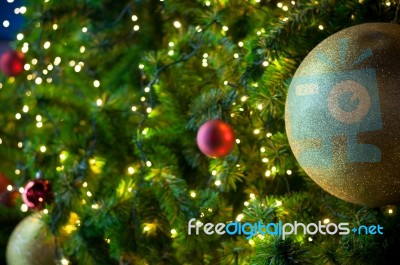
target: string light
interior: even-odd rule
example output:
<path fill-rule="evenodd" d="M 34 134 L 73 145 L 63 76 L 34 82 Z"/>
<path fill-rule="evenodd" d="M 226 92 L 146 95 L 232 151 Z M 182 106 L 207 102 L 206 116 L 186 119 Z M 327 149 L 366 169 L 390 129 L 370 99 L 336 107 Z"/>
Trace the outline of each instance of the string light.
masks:
<path fill-rule="evenodd" d="M 140 28 L 140 26 L 139 25 L 135 25 L 133 28 L 134 31 L 138 31 Z"/>
<path fill-rule="evenodd" d="M 236 139 L 235 142 L 238 144 L 240 144 L 241 140 L 240 142 L 240 139 Z"/>
<path fill-rule="evenodd" d="M 133 167 L 128 167 L 128 174 L 132 175 L 133 173 L 134 175 L 135 171 Z"/>
<path fill-rule="evenodd" d="M 137 107 L 136 106 L 132 106 L 131 109 L 134 113 L 137 109 Z"/>
<path fill-rule="evenodd" d="M 178 21 L 174 21 L 173 24 L 175 28 L 181 28 L 181 23 Z"/>
<path fill-rule="evenodd" d="M 67 259 L 63 258 L 60 260 L 60 261 L 62 265 L 69 265 L 69 261 Z"/>
<path fill-rule="evenodd" d="M 245 201 L 244 204 L 244 206 L 248 207 L 250 204 L 248 201 Z"/>
<path fill-rule="evenodd" d="M 227 31 L 230 29 L 226 26 L 224 26 L 223 25 L 222 30 L 226 32 Z"/>
<path fill-rule="evenodd" d="M 92 197 L 92 193 L 90 191 L 86 191 L 88 192 L 86 193 L 88 197 Z"/>
<path fill-rule="evenodd" d="M 325 224 L 328 224 L 330 221 L 331 220 L 327 218 L 323 220 L 324 225 Z"/>
<path fill-rule="evenodd" d="M 54 65 L 56 65 L 56 66 L 60 64 L 61 62 L 61 58 L 60 57 L 56 57 L 54 61 Z"/>
<path fill-rule="evenodd" d="M 23 53 L 27 53 L 29 49 L 29 46 L 23 46 L 21 49 L 21 50 Z"/>
<path fill-rule="evenodd" d="M 196 197 L 196 193 L 193 191 L 191 191 L 190 194 L 191 197 L 194 198 Z"/>
<path fill-rule="evenodd" d="M 18 142 L 18 145 L 17 143 L 18 148 L 22 148 L 23 147 L 23 143 L 22 142 Z"/>
<path fill-rule="evenodd" d="M 19 11 L 21 14 L 25 14 L 27 10 L 25 6 L 21 6 L 19 9 Z"/>
<path fill-rule="evenodd" d="M 218 173 L 217 172 L 216 170 L 212 170 L 211 174 L 214 176 Z"/>
<path fill-rule="evenodd" d="M 286 173 L 287 175 L 291 175 L 292 173 L 292 171 L 291 170 L 287 170 Z"/>
<path fill-rule="evenodd" d="M 139 66 L 139 69 L 144 69 L 144 65 L 143 64 L 139 64 L 138 68 Z"/>
<path fill-rule="evenodd" d="M 176 229 L 172 229 L 171 232 L 171 238 L 173 238 L 177 237 L 177 233 Z"/>
<path fill-rule="evenodd" d="M 57 30 L 58 29 L 58 25 L 57 24 L 53 24 L 52 26 L 53 30 Z"/>
<path fill-rule="evenodd" d="M 151 167 L 152 165 L 151 161 L 146 161 L 146 165 L 147 167 Z"/>
<path fill-rule="evenodd" d="M 268 133 L 267 132 L 266 137 L 270 138 L 272 135 L 272 133 Z"/>
<path fill-rule="evenodd" d="M 43 49 L 48 49 L 50 47 L 51 43 L 48 41 L 46 41 L 43 46 L 45 48 Z"/>
<path fill-rule="evenodd" d="M 269 159 L 268 158 L 264 158 L 263 157 L 262 162 L 265 163 L 269 162 Z"/>
<path fill-rule="evenodd" d="M 21 119 L 21 114 L 20 113 L 16 113 L 15 117 L 17 120 Z"/>
<path fill-rule="evenodd" d="M 245 216 L 243 214 L 240 214 L 236 217 L 236 221 L 240 222 L 243 218 Z"/>
<path fill-rule="evenodd" d="M 259 129 L 256 129 L 252 132 L 256 135 L 260 133 L 260 130 Z"/>
<path fill-rule="evenodd" d="M 62 151 L 59 156 L 59 157 L 62 162 L 66 160 L 67 156 L 67 153 L 64 151 Z"/>
<path fill-rule="evenodd" d="M 82 30 L 83 33 L 86 33 L 88 31 L 87 27 L 83 27 Z"/>
<path fill-rule="evenodd" d="M 269 62 L 267 61 L 263 61 L 262 65 L 265 67 L 267 67 L 269 64 Z"/>
<path fill-rule="evenodd" d="M 27 212 L 28 210 L 28 206 L 26 204 L 22 204 L 20 208 L 21 212 Z"/>
<path fill-rule="evenodd" d="M 134 14 L 131 18 L 133 22 L 134 20 L 134 22 L 138 20 L 138 17 L 135 15 Z"/>
<path fill-rule="evenodd" d="M 254 200 L 255 198 L 255 194 L 254 193 L 250 193 L 249 197 L 250 197 L 251 200 Z"/>
<path fill-rule="evenodd" d="M 216 180 L 215 183 L 216 186 L 220 186 L 221 185 L 221 181 L 220 180 Z"/>
<path fill-rule="evenodd" d="M 280 200 L 276 201 L 276 206 L 278 207 L 282 206 L 282 201 L 278 201 Z"/>
<path fill-rule="evenodd" d="M 46 152 L 47 149 L 46 146 L 42 146 L 41 145 L 40 150 L 42 153 Z"/>
<path fill-rule="evenodd" d="M 171 47 L 175 46 L 174 45 L 174 43 L 173 42 L 169 42 L 168 46 Z"/>
<path fill-rule="evenodd" d="M 266 170 L 265 175 L 266 177 L 270 177 L 271 175 L 271 171 L 270 170 Z"/>
<path fill-rule="evenodd" d="M 318 27 L 321 31 L 322 30 L 324 29 L 323 25 L 319 25 Z"/>
<path fill-rule="evenodd" d="M 93 82 L 93 86 L 97 88 L 100 87 L 100 81 L 99 80 L 96 80 Z"/>
<path fill-rule="evenodd" d="M 389 214 L 393 214 L 393 209 L 389 209 L 388 212 Z"/>
<path fill-rule="evenodd" d="M 21 33 L 20 33 L 18 34 L 17 35 L 17 40 L 22 40 L 24 37 L 25 36 Z"/>
<path fill-rule="evenodd" d="M 241 40 L 239 43 L 238 41 L 238 46 L 241 47 L 245 46 L 244 45 L 244 44 Z"/>
<path fill-rule="evenodd" d="M 96 105 L 100 107 L 101 105 L 102 107 L 103 101 L 101 99 L 97 99 L 96 104 Z"/>
<path fill-rule="evenodd" d="M 8 20 L 4 20 L 3 22 L 3 26 L 6 28 L 10 26 L 10 24 Z"/>

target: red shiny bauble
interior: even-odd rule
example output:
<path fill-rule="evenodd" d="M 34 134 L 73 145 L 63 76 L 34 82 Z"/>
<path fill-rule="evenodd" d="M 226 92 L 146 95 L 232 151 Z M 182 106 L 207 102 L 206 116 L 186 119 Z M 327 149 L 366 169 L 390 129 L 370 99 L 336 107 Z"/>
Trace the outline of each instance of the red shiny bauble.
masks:
<path fill-rule="evenodd" d="M 39 210 L 43 209 L 45 204 L 48 203 L 53 199 L 53 195 L 51 189 L 51 185 L 49 181 L 47 180 L 40 179 L 36 179 L 30 181 L 25 185 L 23 194 L 22 195 L 23 202 L 31 209 L 35 209 Z"/>
<path fill-rule="evenodd" d="M 25 59 L 23 53 L 16 51 L 11 50 L 2 54 L 0 58 L 0 69 L 5 75 L 10 76 L 16 76 L 22 73 L 24 69 Z"/>
<path fill-rule="evenodd" d="M 202 153 L 210 157 L 219 158 L 223 157 L 229 154 L 233 148 L 235 141 L 235 137 L 234 132 L 231 126 L 225 122 L 220 120 L 212 120 L 203 124 L 200 128 L 197 135 L 197 144 Z"/>
<path fill-rule="evenodd" d="M 5 174 L 0 173 L 0 204 L 4 205 L 8 207 L 12 207 L 16 205 L 15 204 L 16 200 L 19 195 L 18 191 L 13 188 L 11 189 L 13 190 L 8 190 L 9 186 L 13 187 L 13 182 L 4 175 Z"/>

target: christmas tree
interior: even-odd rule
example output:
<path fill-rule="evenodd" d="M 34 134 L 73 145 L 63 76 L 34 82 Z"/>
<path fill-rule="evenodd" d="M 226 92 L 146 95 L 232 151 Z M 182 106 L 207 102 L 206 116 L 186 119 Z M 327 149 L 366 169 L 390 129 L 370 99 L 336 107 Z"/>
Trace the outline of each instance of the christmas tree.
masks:
<path fill-rule="evenodd" d="M 311 50 L 329 36 L 349 27 L 369 22 L 396 23 L 400 4 L 392 0 L 302 0 L 290 1 L 260 0 L 143 0 L 97 1 L 30 0 L 6 11 L 24 16 L 24 22 L 14 40 L 6 40 L 4 50 L 17 51 L 7 58 L 12 64 L 3 63 L 0 79 L 1 116 L 0 144 L 0 202 L 1 264 L 6 264 L 6 249 L 11 235 L 19 221 L 38 214 L 47 232 L 35 237 L 18 252 L 23 256 L 34 251 L 43 256 L 50 250 L 53 264 L 287 264 L 398 264 L 400 241 L 400 216 L 397 212 L 396 198 L 389 204 L 354 204 L 333 196 L 314 182 L 298 163 L 289 144 L 285 123 L 285 105 L 291 81 L 300 64 Z M 255 225 L 295 223 L 324 225 L 347 223 L 348 233 L 293 233 L 283 236 L 271 225 L 268 233 L 251 233 Z M 198 133 L 204 124 L 217 119 L 212 132 L 211 143 Z M 217 233 L 220 222 L 222 228 L 231 224 L 231 233 Z M 18 256 L 8 257 L 9 265 L 22 264 Z M 14 20 L 1 21 L 0 27 L 7 31 Z M 47 241 L 50 247 L 38 249 L 38 241 Z M 1 7 L 11 5 L 14 1 L 1 0 Z M 226 128 L 231 128 L 229 140 L 225 136 Z M 213 145 L 223 145 L 223 150 L 215 150 Z M 242 230 L 238 225 L 253 224 Z M 370 190 L 372 201 L 377 191 Z"/>

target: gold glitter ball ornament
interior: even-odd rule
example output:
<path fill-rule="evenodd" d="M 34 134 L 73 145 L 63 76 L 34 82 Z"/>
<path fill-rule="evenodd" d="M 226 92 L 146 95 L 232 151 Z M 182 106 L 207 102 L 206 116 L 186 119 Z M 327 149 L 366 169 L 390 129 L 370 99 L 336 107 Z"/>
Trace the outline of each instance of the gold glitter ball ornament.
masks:
<path fill-rule="evenodd" d="M 290 145 L 295 156 L 308 175 L 322 188 L 333 195 L 346 201 L 371 207 L 387 205 L 400 202 L 400 26 L 396 24 L 382 23 L 368 23 L 351 27 L 338 32 L 327 38 L 313 49 L 301 63 L 292 80 L 287 96 L 285 120 L 287 133 Z"/>
<path fill-rule="evenodd" d="M 45 224 L 40 218 L 39 214 L 34 214 L 23 219 L 16 227 L 13 231 L 8 241 L 6 252 L 7 265 L 55 265 L 54 256 L 54 245 L 49 231 L 46 229 Z"/>

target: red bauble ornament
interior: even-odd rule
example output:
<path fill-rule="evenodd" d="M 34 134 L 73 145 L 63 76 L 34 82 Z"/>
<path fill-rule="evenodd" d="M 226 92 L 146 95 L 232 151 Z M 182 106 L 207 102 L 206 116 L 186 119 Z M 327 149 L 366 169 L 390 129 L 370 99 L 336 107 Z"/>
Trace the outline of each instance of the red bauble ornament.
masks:
<path fill-rule="evenodd" d="M 234 146 L 235 141 L 235 137 L 234 132 L 231 126 L 225 122 L 220 120 L 212 120 L 203 124 L 200 128 L 197 135 L 197 144 L 202 153 L 210 157 L 218 158 L 223 157 L 230 153 Z"/>
<path fill-rule="evenodd" d="M 51 185 L 48 180 L 38 179 L 34 180 L 32 180 L 27 183 L 24 188 L 24 191 L 22 195 L 23 202 L 31 209 L 35 209 L 40 210 L 44 208 L 45 203 L 49 203 L 53 198 L 53 195 L 51 189 Z"/>
<path fill-rule="evenodd" d="M 9 185 L 13 186 L 13 182 L 4 175 L 5 174 L 0 173 L 0 204 L 2 204 L 8 207 L 12 207 L 16 205 L 15 204 L 16 200 L 19 195 L 18 191 L 17 191 L 13 189 L 11 191 L 7 189 Z"/>
<path fill-rule="evenodd" d="M 24 69 L 25 59 L 23 53 L 16 51 L 11 50 L 2 54 L 0 58 L 0 69 L 5 75 L 10 76 L 16 76 L 22 73 Z"/>

